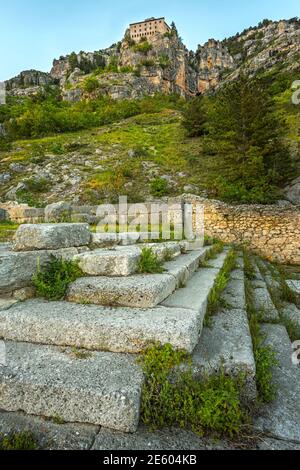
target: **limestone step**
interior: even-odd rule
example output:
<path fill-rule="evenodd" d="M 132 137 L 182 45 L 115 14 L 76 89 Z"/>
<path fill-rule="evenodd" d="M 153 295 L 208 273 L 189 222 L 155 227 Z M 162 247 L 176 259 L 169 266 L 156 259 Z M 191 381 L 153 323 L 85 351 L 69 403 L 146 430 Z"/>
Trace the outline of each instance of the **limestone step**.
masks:
<path fill-rule="evenodd" d="M 206 311 L 208 296 L 214 284 L 216 277 L 221 269 L 228 254 L 226 250 L 214 259 L 209 261 L 209 267 L 199 269 L 188 281 L 185 288 L 178 290 L 168 297 L 162 304 L 167 307 L 188 309 L 192 309 L 196 310 L 204 317 Z"/>
<path fill-rule="evenodd" d="M 169 308 L 160 306 L 151 309 L 117 308 L 107 308 L 94 305 L 81 305 L 64 302 L 48 302 L 37 299 L 17 304 L 6 310 L 0 311 L 0 337 L 14 341 L 37 343 L 61 346 L 73 346 L 90 350 L 97 350 L 130 353 L 137 353 L 144 349 L 150 342 L 170 343 L 175 349 L 184 349 L 191 353 L 197 344 L 200 318 L 198 312 L 192 309 Z"/>
<path fill-rule="evenodd" d="M 260 312 L 263 321 L 279 321 L 279 313 L 274 304 L 271 297 L 268 289 L 267 284 L 253 257 L 252 262 L 254 267 L 256 278 L 249 281 L 251 285 L 253 292 L 253 300 L 254 306 L 258 312 Z"/>
<path fill-rule="evenodd" d="M 28 414 L 50 417 L 58 417 L 67 422 L 87 423 L 100 425 L 112 429 L 127 432 L 134 432 L 137 428 L 139 420 L 141 389 L 143 381 L 143 376 L 134 356 L 95 352 L 84 359 L 79 358 L 69 350 L 64 351 L 60 348 L 22 343 L 6 342 L 6 366 L 0 366 L 0 409 L 7 411 L 23 411 Z"/>
<path fill-rule="evenodd" d="M 201 260 L 205 258 L 206 248 L 201 250 L 182 255 L 165 265 L 166 272 L 162 274 L 136 274 L 129 277 L 101 276 L 80 278 L 70 285 L 67 295 L 67 301 L 78 303 L 87 302 L 93 304 L 107 306 L 122 306 L 142 308 L 149 308 L 154 307 L 161 303 L 175 291 L 179 287 L 181 283 L 185 283 L 199 266 Z M 158 250 L 165 250 L 162 245 Z"/>
<path fill-rule="evenodd" d="M 256 397 L 256 383 L 255 381 L 256 369 L 251 336 L 247 317 L 243 271 L 240 267 L 232 272 L 230 281 L 222 296 L 225 302 L 226 307 L 221 308 L 213 318 L 211 327 L 204 327 L 202 334 L 196 347 L 193 356 L 193 366 L 195 377 L 200 377 L 206 375 L 212 375 L 224 369 L 225 373 L 237 377 L 240 373 L 245 374 L 246 381 L 244 393 L 244 399 L 248 402 L 254 401 Z"/>
<path fill-rule="evenodd" d="M 157 254 L 158 259 L 163 260 L 167 254 L 170 256 L 175 258 L 181 254 L 181 249 L 179 243 L 172 243 L 158 244 L 141 244 L 138 246 L 120 247 L 116 247 L 112 249 L 99 249 L 77 255 L 74 259 L 78 261 L 80 267 L 85 274 L 92 276 L 128 276 L 137 272 L 139 262 L 143 248 L 151 248 L 154 253 Z"/>
<path fill-rule="evenodd" d="M 300 280 L 296 280 L 292 279 L 293 280 L 287 280 L 287 284 L 290 289 L 300 298 Z"/>
<path fill-rule="evenodd" d="M 58 258 L 71 259 L 71 260 L 78 254 L 89 250 L 87 248 L 82 247 L 76 248 L 69 248 L 54 250 L 26 251 L 26 252 L 12 252 L 9 246 L 7 249 L 0 250 L 0 295 L 11 293 L 16 290 L 31 286 L 32 284 L 32 277 L 36 272 L 39 264 L 42 267 L 46 265 L 50 260 L 52 255 Z"/>
<path fill-rule="evenodd" d="M 272 403 L 265 405 L 261 411 L 260 416 L 256 419 L 255 426 L 258 430 L 267 433 L 269 436 L 284 440 L 297 442 L 300 443 L 300 429 L 299 425 L 300 419 L 300 408 L 299 404 L 300 388 L 300 369 L 299 364 L 293 364 L 292 357 L 294 350 L 287 333 L 286 328 L 280 325 L 263 325 L 263 331 L 266 336 L 266 344 L 272 347 L 276 354 L 279 365 L 273 369 L 273 381 L 277 389 L 277 398 Z"/>
<path fill-rule="evenodd" d="M 152 275 L 135 275 L 128 277 L 117 278 L 115 277 L 90 277 L 78 279 L 70 285 L 67 295 L 67 300 L 71 302 L 80 303 L 88 303 L 105 306 L 124 306 L 142 308 L 148 308 L 155 307 L 169 296 L 176 288 L 176 280 L 172 275 L 166 274 L 154 274 Z"/>

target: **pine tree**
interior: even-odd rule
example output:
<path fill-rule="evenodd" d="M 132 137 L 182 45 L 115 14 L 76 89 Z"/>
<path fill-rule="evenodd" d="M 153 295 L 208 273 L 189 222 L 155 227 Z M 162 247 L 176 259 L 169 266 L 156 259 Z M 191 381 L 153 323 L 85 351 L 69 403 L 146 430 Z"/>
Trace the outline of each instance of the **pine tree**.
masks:
<path fill-rule="evenodd" d="M 199 96 L 190 100 L 186 106 L 183 115 L 183 120 L 182 124 L 186 130 L 188 136 L 191 137 L 203 136 L 206 131 L 207 113 L 205 105 L 203 96 Z"/>
<path fill-rule="evenodd" d="M 276 186 L 280 185 L 290 175 L 292 167 L 290 153 L 283 141 L 283 136 L 286 129 L 285 124 L 276 113 L 273 101 L 266 90 L 258 81 L 242 76 L 238 81 L 228 84 L 221 89 L 217 95 L 213 110 L 208 119 L 210 146 L 218 157 L 219 163 L 222 172 L 216 181 L 217 190 L 222 197 L 261 202 L 268 202 Z"/>

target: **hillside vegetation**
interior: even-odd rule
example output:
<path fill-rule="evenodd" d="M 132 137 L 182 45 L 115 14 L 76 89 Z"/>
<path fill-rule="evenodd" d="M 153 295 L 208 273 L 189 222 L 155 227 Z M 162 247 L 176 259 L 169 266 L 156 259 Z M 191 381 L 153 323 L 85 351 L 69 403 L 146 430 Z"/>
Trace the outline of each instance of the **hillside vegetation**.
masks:
<path fill-rule="evenodd" d="M 190 136 L 182 124 L 182 114 L 192 116 L 190 104 L 176 96 L 158 96 L 135 100 L 112 101 L 104 98 L 72 104 L 64 102 L 50 91 L 36 98 L 20 100 L 13 99 L 5 106 L 0 107 L 2 121 L 9 119 L 8 136 L 1 139 L 1 167 L 4 174 L 9 175 L 0 187 L 0 197 L 7 199 L 14 199 L 35 206 L 41 206 L 56 200 L 65 199 L 80 203 L 97 203 L 103 201 L 116 201 L 119 194 L 127 194 L 131 201 L 137 202 L 151 196 L 158 197 L 191 192 L 227 200 L 247 202 L 271 202 L 281 195 L 268 186 L 262 188 L 264 194 L 247 192 L 242 194 L 235 188 L 226 188 L 222 179 L 226 173 L 227 164 L 221 157 L 220 147 L 213 151 L 207 149 L 207 132 Z M 286 177 L 277 182 L 277 189 L 291 177 L 299 174 L 299 110 L 291 101 L 292 92 L 290 88 L 294 76 L 270 75 L 262 76 L 277 119 L 282 119 L 286 122 L 283 138 L 294 163 L 292 173 L 288 167 Z M 218 95 L 205 97 L 207 107 L 213 108 L 218 99 Z M 253 179 L 261 177 L 261 170 L 254 160 Z M 233 159 L 232 165 L 238 177 L 239 161 Z M 223 145 L 229 142 L 229 136 L 224 133 L 222 137 Z M 288 159 L 281 155 L 283 168 L 288 165 Z"/>
<path fill-rule="evenodd" d="M 300 175 L 299 151 L 300 107 L 292 103 L 292 83 L 300 78 L 297 65 L 298 55 L 299 19 L 293 19 L 288 21 L 276 22 L 265 21 L 256 28 L 252 28 L 222 42 L 211 40 L 198 50 L 196 54 L 187 51 L 177 33 L 167 37 L 156 37 L 152 45 L 145 42 L 131 44 L 125 37 L 121 43 L 99 53 L 71 55 L 54 62 L 51 74 L 29 71 L 7 82 L 8 91 L 7 104 L 0 106 L 0 197 L 2 201 L 13 200 L 38 207 L 63 199 L 79 204 L 117 201 L 119 194 L 128 195 L 130 201 L 139 202 L 151 197 L 173 196 L 187 192 L 239 203 L 269 203 L 283 198 L 283 187 Z M 193 99 L 183 99 L 197 92 L 195 85 L 199 84 L 203 96 Z M 182 77 L 182 57 L 186 75 Z M 47 85 L 41 86 L 40 80 L 46 80 Z"/>

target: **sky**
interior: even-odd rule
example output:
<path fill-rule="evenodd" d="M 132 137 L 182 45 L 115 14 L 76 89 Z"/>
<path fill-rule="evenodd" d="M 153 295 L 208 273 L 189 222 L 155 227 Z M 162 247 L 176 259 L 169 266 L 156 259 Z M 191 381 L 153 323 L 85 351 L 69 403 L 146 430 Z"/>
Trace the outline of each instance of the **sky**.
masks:
<path fill-rule="evenodd" d="M 154 16 L 158 17 L 165 16 L 168 23 L 175 21 L 178 31 L 188 48 L 195 50 L 198 44 L 202 44 L 210 38 L 221 39 L 231 36 L 250 26 L 254 26 L 265 18 L 276 20 L 300 16 L 299 0 L 171 0 L 167 1 L 163 0 L 49 0 L 0 0 L 0 82 L 13 77 L 24 70 L 35 69 L 45 71 L 50 71 L 53 59 L 72 52 L 99 50 L 108 47 L 122 38 L 126 28 L 130 23 Z"/>

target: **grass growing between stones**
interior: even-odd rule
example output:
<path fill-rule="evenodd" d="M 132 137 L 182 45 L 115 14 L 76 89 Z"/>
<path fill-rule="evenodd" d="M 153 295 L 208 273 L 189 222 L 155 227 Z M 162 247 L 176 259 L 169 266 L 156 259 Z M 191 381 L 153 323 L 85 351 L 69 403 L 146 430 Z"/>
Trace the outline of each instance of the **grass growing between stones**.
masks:
<path fill-rule="evenodd" d="M 194 379 L 191 364 L 191 357 L 183 351 L 176 351 L 169 345 L 153 344 L 145 351 L 140 360 L 145 377 L 145 382 L 143 387 L 141 415 L 142 422 L 153 430 L 175 426 L 186 429 L 190 429 L 200 435 L 211 432 L 221 435 L 226 435 L 233 437 L 238 435 L 248 420 L 247 412 L 242 407 L 240 397 L 244 382 L 242 377 L 233 379 L 222 373 L 199 381 Z"/>
<path fill-rule="evenodd" d="M 33 435 L 29 431 L 25 431 L 27 432 L 13 433 L 6 436 L 0 435 L 0 451 L 16 451 L 33 450 L 37 450 L 38 446 L 36 441 Z"/>
<path fill-rule="evenodd" d="M 138 273 L 142 273 L 151 274 L 159 273 L 160 274 L 164 272 L 163 261 L 159 260 L 157 256 L 153 251 L 151 248 L 143 248 L 141 254 L 138 265 Z"/>
<path fill-rule="evenodd" d="M 254 356 L 256 364 L 256 380 L 258 392 L 258 399 L 260 403 L 271 403 L 276 397 L 276 388 L 272 381 L 273 375 L 272 368 L 279 365 L 276 359 L 276 354 L 272 348 L 264 344 L 265 336 L 261 331 L 260 321 L 261 315 L 255 308 L 253 302 L 253 292 L 250 281 L 252 278 L 253 272 L 251 269 L 250 274 L 250 279 L 246 276 L 249 275 L 249 271 L 246 270 L 245 288 L 247 308 L 247 312 L 250 330 L 253 346 Z M 244 266 L 248 266 L 252 265 L 251 261 L 246 251 L 244 251 Z"/>
<path fill-rule="evenodd" d="M 19 225 L 10 221 L 1 221 L 0 224 L 0 243 L 7 242 L 11 241 Z"/>
<path fill-rule="evenodd" d="M 211 326 L 211 318 L 218 310 L 222 305 L 222 294 L 227 286 L 230 279 L 230 275 L 232 271 L 236 266 L 236 262 L 237 254 L 235 248 L 232 248 L 229 252 L 223 265 L 217 276 L 213 287 L 208 297 L 208 302 L 205 319 L 204 326 Z"/>
<path fill-rule="evenodd" d="M 53 301 L 58 300 L 62 300 L 65 296 L 68 286 L 78 278 L 84 275 L 76 262 L 56 257 L 52 255 L 50 260 L 45 267 L 41 268 L 39 265 L 37 271 L 32 278 L 33 284 L 35 287 L 37 296 Z"/>
<path fill-rule="evenodd" d="M 200 267 L 204 267 L 208 265 L 208 261 L 214 259 L 220 254 L 222 253 L 224 249 L 224 245 L 223 242 L 219 241 L 214 241 L 212 243 L 214 244 L 210 245 L 207 245 L 207 244 L 204 246 L 211 246 L 211 247 L 205 254 L 205 256 L 203 262 L 200 263 Z"/>
<path fill-rule="evenodd" d="M 299 307 L 299 299 L 297 295 L 290 288 L 286 282 L 284 269 L 280 266 L 275 267 L 272 263 L 268 263 L 269 272 L 277 283 L 278 287 L 268 286 L 268 290 L 270 294 L 272 301 L 279 313 L 280 319 L 276 322 L 285 326 L 289 337 L 292 342 L 299 340 L 300 336 L 300 326 L 291 318 L 284 312 L 284 308 L 286 304 L 293 304 Z"/>

